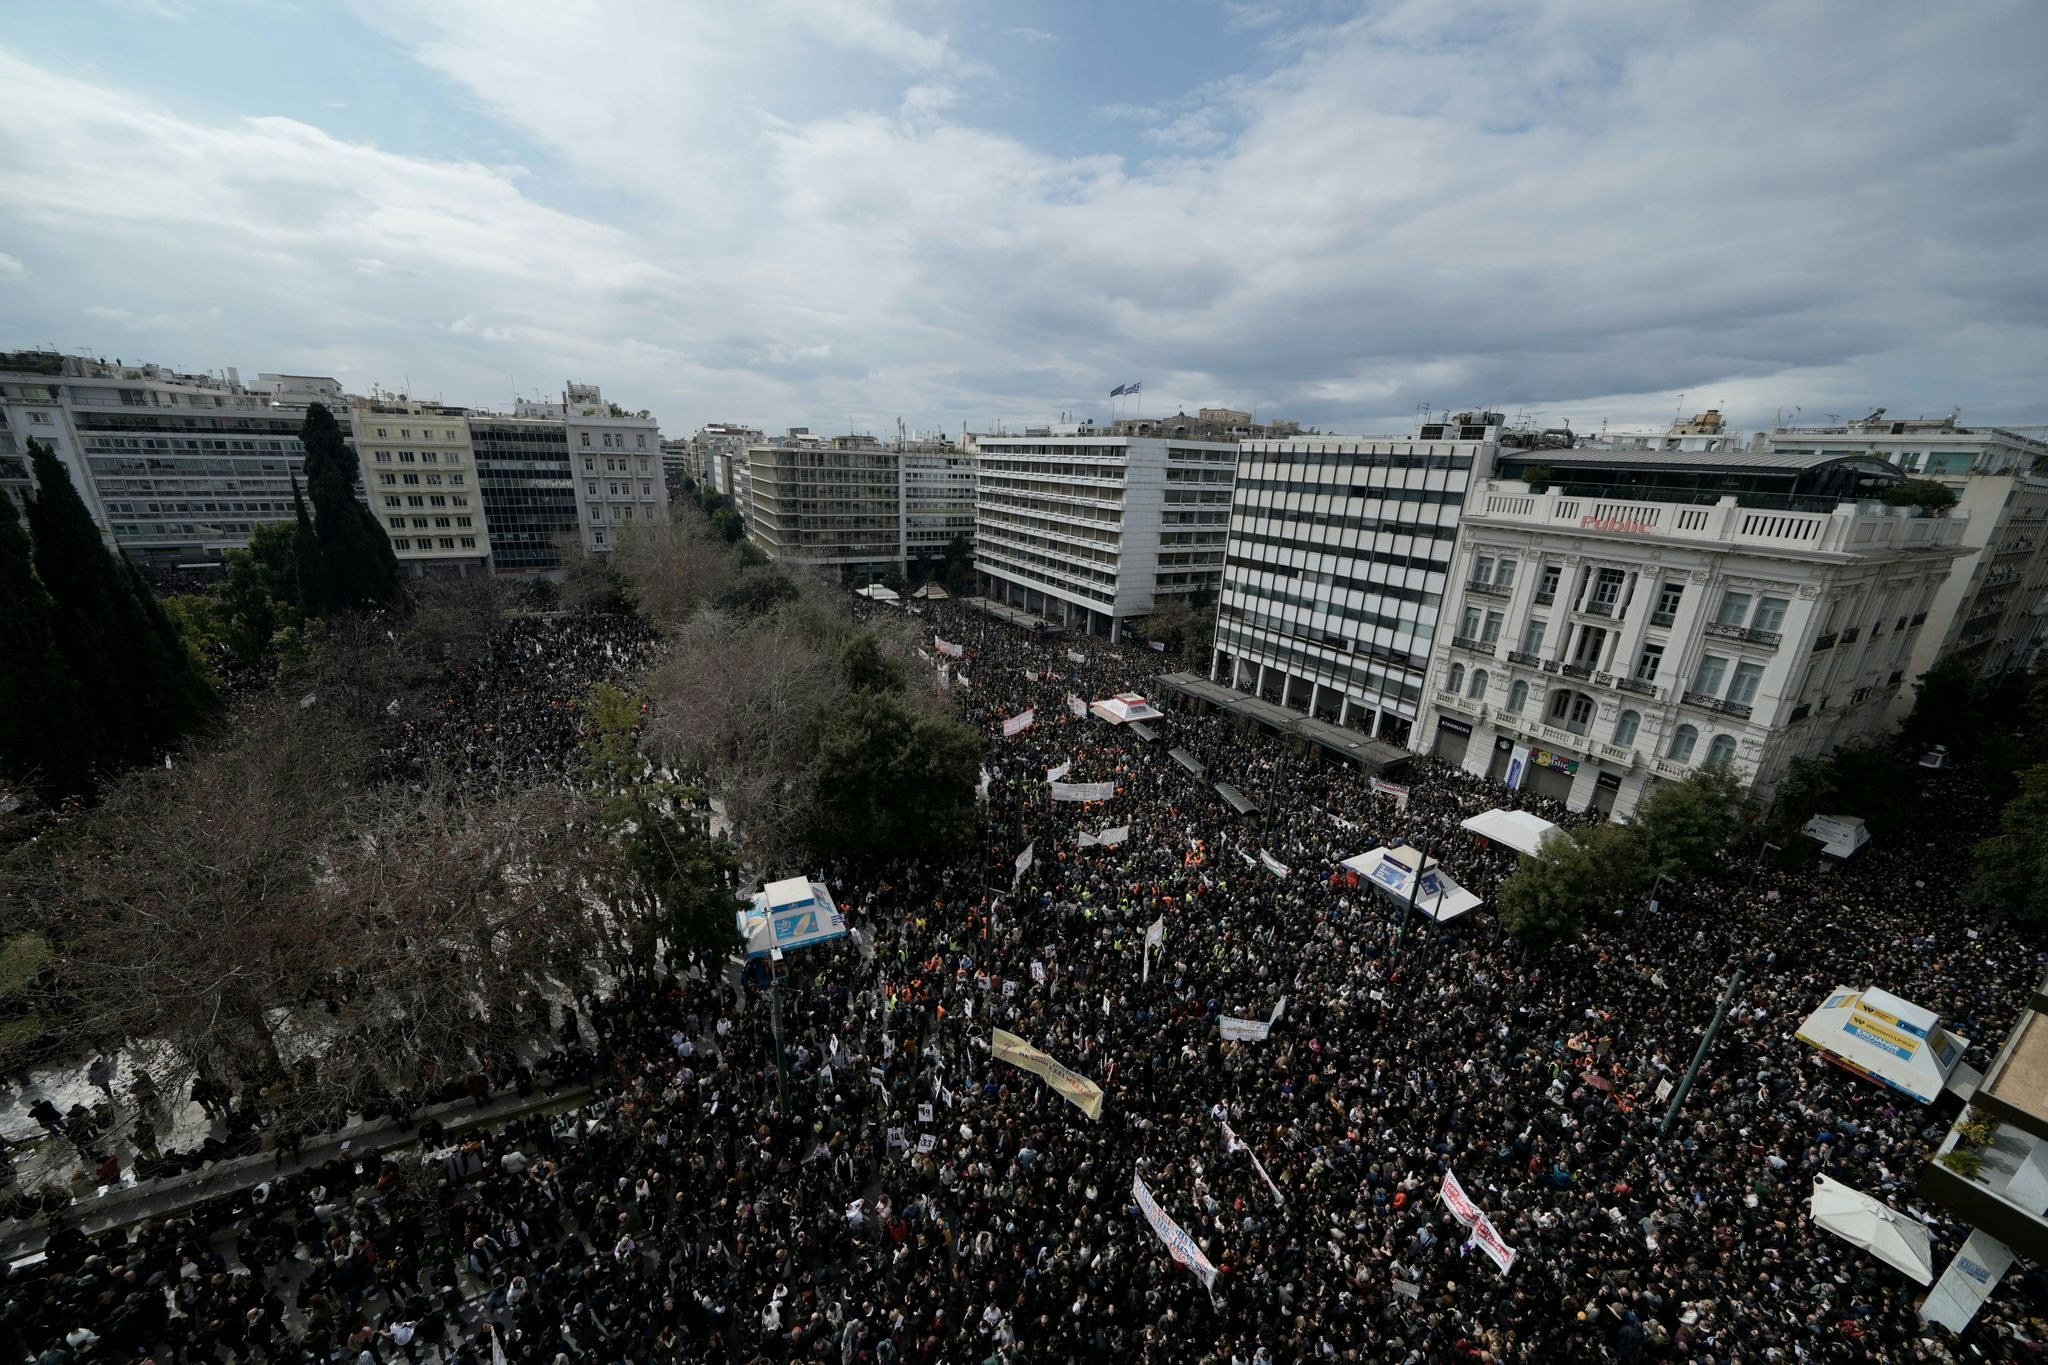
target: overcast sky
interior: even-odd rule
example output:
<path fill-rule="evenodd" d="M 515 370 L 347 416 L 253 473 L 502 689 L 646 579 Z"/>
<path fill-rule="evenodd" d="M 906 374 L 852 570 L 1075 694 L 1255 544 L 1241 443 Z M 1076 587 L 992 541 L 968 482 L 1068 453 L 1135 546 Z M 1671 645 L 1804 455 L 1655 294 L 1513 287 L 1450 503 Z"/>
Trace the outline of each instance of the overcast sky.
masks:
<path fill-rule="evenodd" d="M 2039 91 L 2048 9 L 2037 0 L 1963 3 L 1346 3 L 1324 0 L 309 0 L 79 0 L 12 7 L 0 37 L 0 346 L 44 344 L 189 368 L 312 372 L 477 405 L 589 381 L 680 435 L 709 420 L 881 430 L 1109 414 L 1108 389 L 1141 380 L 1145 414 L 1219 403 L 1352 433 L 1406 430 L 1418 407 L 1491 406 L 1585 427 L 1649 424 L 1718 403 L 1743 427 L 1869 410 L 2048 423 L 2048 121 Z"/>

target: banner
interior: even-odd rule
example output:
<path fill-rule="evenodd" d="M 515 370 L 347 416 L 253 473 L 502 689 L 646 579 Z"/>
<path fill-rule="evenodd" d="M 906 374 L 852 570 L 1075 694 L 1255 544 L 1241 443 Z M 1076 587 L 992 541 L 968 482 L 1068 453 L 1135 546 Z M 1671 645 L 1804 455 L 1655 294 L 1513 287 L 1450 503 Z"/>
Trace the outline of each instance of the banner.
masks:
<path fill-rule="evenodd" d="M 1028 681 L 1035 683 L 1040 681 L 1040 673 L 1030 670 L 1025 670 L 1024 675 Z"/>
<path fill-rule="evenodd" d="M 1015 860 L 1015 874 L 1013 878 L 1013 892 L 1017 889 L 1024 875 L 1034 863 L 1035 839 Z"/>
<path fill-rule="evenodd" d="M 1046 777 L 1047 782 L 1059 782 L 1069 774 L 1073 765 L 1071 759 L 1052 769 L 1047 770 Z"/>
<path fill-rule="evenodd" d="M 1263 1041 L 1268 1037 L 1272 1026 L 1269 1022 L 1250 1020 L 1228 1016 L 1219 1016 L 1219 1024 L 1223 1040 L 1228 1042 Z"/>
<path fill-rule="evenodd" d="M 1149 642 L 1152 650 L 1163 653 L 1166 649 L 1166 645 L 1162 642 L 1155 641 Z"/>
<path fill-rule="evenodd" d="M 964 671 L 964 669 L 955 668 L 954 679 L 960 687 L 966 688 L 970 685 L 968 677 Z"/>
<path fill-rule="evenodd" d="M 1107 828 L 1096 837 L 1096 842 L 1103 846 L 1112 846 L 1120 844 L 1128 838 L 1130 827 L 1126 826 Z"/>
<path fill-rule="evenodd" d="M 1143 965 L 1141 981 L 1149 983 L 1149 966 L 1154 948 L 1163 949 L 1164 922 L 1162 914 L 1147 928 L 1143 943 Z"/>
<path fill-rule="evenodd" d="M 1212 1288 L 1217 1272 L 1199 1247 L 1185 1231 L 1161 1209 L 1141 1178 L 1134 1174 L 1133 1195 L 1158 1238 L 1165 1245 L 1176 1262 L 1189 1268 L 1201 1281 L 1206 1288 Z"/>
<path fill-rule="evenodd" d="M 1285 1201 L 1280 1191 L 1252 1149 L 1238 1138 L 1231 1128 L 1227 1121 L 1221 1121 L 1222 1130 L 1226 1143 L 1226 1152 L 1242 1150 L 1247 1154 L 1256 1170 L 1273 1195 L 1278 1205 L 1285 1207 Z"/>
<path fill-rule="evenodd" d="M 1529 768 L 1531 751 L 1527 745 L 1515 745 L 1511 751 L 1509 762 L 1503 777 L 1503 784 L 1510 790 L 1516 790 L 1520 788 Z"/>
<path fill-rule="evenodd" d="M 1040 1077 L 1057 1093 L 1081 1110 L 1091 1120 L 1099 1119 L 1103 1101 L 1103 1091 L 1097 1084 L 1066 1068 L 1022 1038 L 999 1029 L 992 1029 L 990 1039 L 990 1048 L 993 1056 Z"/>
<path fill-rule="evenodd" d="M 1005 738 L 1013 737 L 1031 726 L 1035 720 L 1035 710 L 1028 709 L 1018 715 L 1005 720 L 1002 727 L 1002 733 Z"/>
<path fill-rule="evenodd" d="M 1404 798 L 1408 797 L 1412 791 L 1409 787 L 1392 784 L 1374 776 L 1370 783 L 1372 792 L 1376 795 L 1389 795 Z"/>
<path fill-rule="evenodd" d="M 947 642 L 940 638 L 935 637 L 935 647 L 939 652 L 956 659 L 964 657 L 964 646 Z"/>
<path fill-rule="evenodd" d="M 1469 1199 L 1453 1173 L 1446 1171 L 1441 1190 L 1443 1199 L 1453 1216 L 1471 1230 L 1470 1242 L 1477 1245 L 1492 1259 L 1504 1275 L 1511 1270 L 1517 1254 L 1501 1237 L 1489 1218 Z"/>
<path fill-rule="evenodd" d="M 1076 695 L 1069 693 L 1066 697 L 1066 706 L 1071 715 L 1078 718 L 1085 718 L 1088 712 L 1086 703 Z"/>
<path fill-rule="evenodd" d="M 1261 850 L 1259 857 L 1264 866 L 1276 876 L 1285 877 L 1290 874 L 1291 869 L 1277 860 L 1268 852 Z"/>
<path fill-rule="evenodd" d="M 1086 664 L 1086 656 L 1081 652 L 1077 650 L 1068 650 L 1066 653 L 1066 658 L 1074 663 Z"/>
<path fill-rule="evenodd" d="M 1056 802 L 1096 802 L 1109 800 L 1116 795 L 1115 782 L 1073 783 L 1055 781 L 1050 783 L 1051 799 Z"/>

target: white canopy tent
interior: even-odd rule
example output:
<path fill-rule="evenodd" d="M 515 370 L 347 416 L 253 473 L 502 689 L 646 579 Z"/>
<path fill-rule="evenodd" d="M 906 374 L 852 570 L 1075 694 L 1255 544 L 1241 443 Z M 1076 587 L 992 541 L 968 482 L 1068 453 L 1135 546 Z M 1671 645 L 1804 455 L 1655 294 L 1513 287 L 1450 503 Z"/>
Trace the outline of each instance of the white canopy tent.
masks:
<path fill-rule="evenodd" d="M 1384 893 L 1405 904 L 1415 881 L 1415 869 L 1422 867 L 1421 885 L 1415 887 L 1415 908 L 1438 922 L 1445 922 L 1470 911 L 1482 903 L 1481 898 L 1459 886 L 1445 873 L 1434 858 L 1427 859 L 1416 849 L 1405 845 L 1397 848 L 1379 847 L 1343 861 L 1341 865 L 1357 873 Z"/>
<path fill-rule="evenodd" d="M 1097 716 L 1113 724 L 1160 719 L 1164 714 L 1154 707 L 1142 696 L 1131 692 L 1091 703 L 1089 710 Z"/>
<path fill-rule="evenodd" d="M 748 958 L 783 952 L 847 935 L 848 927 L 826 884 L 796 877 L 766 884 L 764 890 L 750 898 L 750 907 L 737 912 L 738 927 Z"/>
<path fill-rule="evenodd" d="M 946 600 L 951 596 L 946 589 L 936 583 L 927 583 L 911 593 L 911 597 L 922 600 Z"/>
<path fill-rule="evenodd" d="M 1461 827 L 1526 855 L 1535 855 L 1540 851 L 1544 838 L 1560 827 L 1526 811 L 1495 808 L 1461 821 Z"/>
<path fill-rule="evenodd" d="M 1821 842 L 1823 852 L 1831 856 L 1846 859 L 1872 838 L 1863 820 L 1857 817 L 1814 815 L 1802 829 L 1802 833 Z"/>
<path fill-rule="evenodd" d="M 1929 1104 L 1939 1096 L 1962 1059 L 1969 1040 L 1942 1028 L 1935 1013 L 1875 987 L 1860 991 L 1839 985 L 1795 1032 L 1796 1039 L 1818 1049 L 1838 1066 Z"/>
<path fill-rule="evenodd" d="M 1932 1233 L 1918 1221 L 1865 1194 L 1826 1175 L 1818 1175 L 1808 1209 L 1814 1224 L 1869 1253 L 1922 1285 L 1933 1283 Z"/>
<path fill-rule="evenodd" d="M 895 602 L 900 600 L 899 594 L 887 587 L 880 584 L 873 584 L 856 590 L 857 594 L 874 600 Z"/>

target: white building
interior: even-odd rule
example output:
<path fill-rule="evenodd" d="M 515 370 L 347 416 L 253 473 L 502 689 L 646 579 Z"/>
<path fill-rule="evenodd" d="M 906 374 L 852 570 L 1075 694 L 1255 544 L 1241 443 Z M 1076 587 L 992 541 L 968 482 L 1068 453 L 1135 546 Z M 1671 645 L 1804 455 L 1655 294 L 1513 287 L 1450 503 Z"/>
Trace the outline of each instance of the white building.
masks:
<path fill-rule="evenodd" d="M 300 432 L 308 400 L 342 392 L 336 380 L 295 376 L 288 400 L 271 385 L 246 388 L 233 368 L 221 376 L 179 373 L 162 366 L 33 351 L 0 353 L 0 485 L 19 495 L 27 474 L 9 461 L 24 461 L 29 438 L 51 447 L 109 541 L 140 563 L 157 567 L 216 566 L 223 551 L 245 545 L 256 525 L 292 519 L 291 479 L 304 465 Z"/>
<path fill-rule="evenodd" d="M 797 440 L 755 446 L 736 460 L 726 455 L 745 497 L 735 497 L 744 515 L 750 540 L 772 558 L 829 570 L 854 583 L 882 575 L 907 575 L 916 560 L 941 558 L 954 535 L 973 535 L 974 469 L 972 457 L 946 443 L 903 443 L 888 447 L 871 437 L 812 438 L 800 431 Z"/>
<path fill-rule="evenodd" d="M 403 398 L 357 399 L 347 412 L 371 509 L 391 542 L 402 572 L 410 577 L 487 575 L 492 569 L 491 550 L 467 411 Z"/>
<path fill-rule="evenodd" d="M 1500 435 L 1500 416 L 1488 412 L 1449 426 L 1430 424 L 1430 439 L 1307 437 L 1243 442 L 1239 453 L 1210 677 L 1328 720 L 1405 745 L 1419 709 L 1467 487 L 1490 474 Z"/>
<path fill-rule="evenodd" d="M 1764 798 L 1793 757 L 1821 755 L 1848 740 L 1879 735 L 1940 585 L 1961 550 L 1967 519 L 1886 506 L 1877 498 L 1903 476 L 1890 464 L 1866 458 L 1756 452 L 1503 448 L 1497 477 L 1475 483 L 1466 507 L 1414 747 L 1569 804 L 1627 814 L 1650 785 L 1720 761 Z"/>
<path fill-rule="evenodd" d="M 2048 556 L 2041 553 L 2048 516 L 2048 477 L 2033 472 L 2048 456 L 2048 446 L 2034 433 L 2001 428 L 1964 426 L 1955 415 L 1933 420 L 1888 420 L 1881 408 L 1866 419 L 1828 427 L 1775 427 L 1766 437 L 1770 448 L 1786 454 L 1840 457 L 1856 453 L 1890 461 L 1911 477 L 1940 481 L 1958 496 L 1958 510 L 1967 514 L 1962 543 L 1966 553 L 1955 561 L 1930 610 L 1931 626 L 1922 635 L 1906 668 L 1908 687 L 1894 702 L 1894 720 L 1911 707 L 1911 683 L 1937 660 L 1952 654 L 1966 658 L 1986 685 L 2029 665 L 2039 644 L 2048 603 Z"/>
<path fill-rule="evenodd" d="M 975 555 L 978 581 L 984 593 L 1075 628 L 1119 638 L 1124 622 L 1148 613 L 1164 598 L 1215 592 L 1221 583 L 1237 449 L 1235 443 L 1105 435 L 1086 425 L 1055 434 L 985 435 L 968 438 L 976 463 Z"/>
<path fill-rule="evenodd" d="M 630 412 L 603 399 L 598 386 L 571 383 L 565 389 L 563 402 L 570 455 L 574 461 L 579 513 L 585 552 L 606 552 L 616 544 L 618 532 L 628 521 L 665 522 L 668 518 L 667 493 L 660 466 L 660 439 L 658 423 L 647 411 Z"/>
<path fill-rule="evenodd" d="M 898 446 L 902 520 L 900 535 L 906 571 L 919 561 L 941 561 L 956 536 L 972 545 L 975 521 L 976 475 L 974 458 L 948 441 Z"/>
<path fill-rule="evenodd" d="M 743 424 L 727 423 L 706 423 L 689 440 L 691 476 L 717 492 L 738 498 L 735 488 L 722 481 L 728 479 L 734 459 L 744 467 L 746 452 L 753 446 L 765 444 L 767 439 L 762 431 Z"/>

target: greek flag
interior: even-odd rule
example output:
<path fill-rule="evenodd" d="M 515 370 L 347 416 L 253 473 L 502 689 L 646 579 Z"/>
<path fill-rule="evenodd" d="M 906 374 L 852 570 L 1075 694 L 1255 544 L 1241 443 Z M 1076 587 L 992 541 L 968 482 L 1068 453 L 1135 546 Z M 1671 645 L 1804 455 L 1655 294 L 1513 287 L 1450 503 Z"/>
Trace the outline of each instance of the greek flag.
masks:
<path fill-rule="evenodd" d="M 1136 394 L 1140 392 L 1142 387 L 1141 383 L 1133 382 L 1124 387 L 1124 393 L 1129 394 Z"/>

